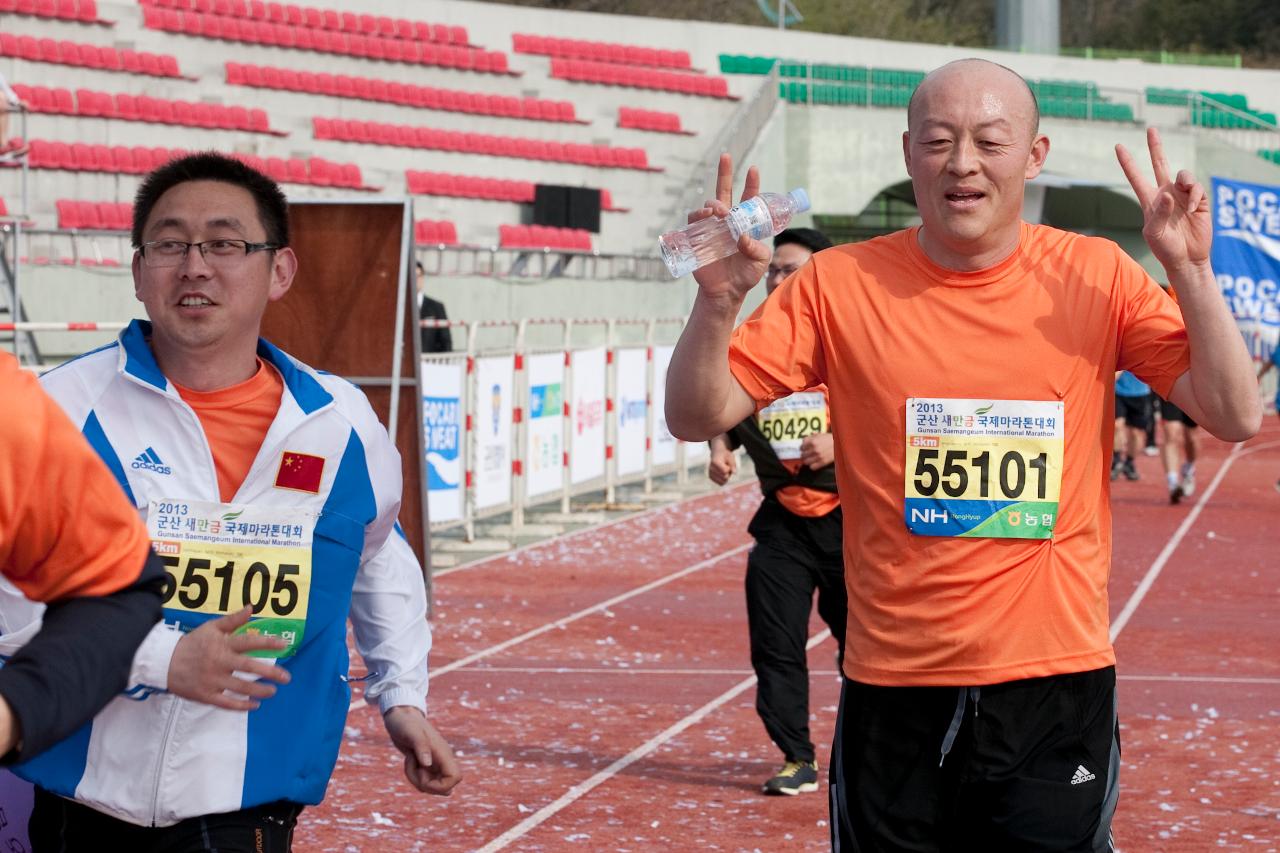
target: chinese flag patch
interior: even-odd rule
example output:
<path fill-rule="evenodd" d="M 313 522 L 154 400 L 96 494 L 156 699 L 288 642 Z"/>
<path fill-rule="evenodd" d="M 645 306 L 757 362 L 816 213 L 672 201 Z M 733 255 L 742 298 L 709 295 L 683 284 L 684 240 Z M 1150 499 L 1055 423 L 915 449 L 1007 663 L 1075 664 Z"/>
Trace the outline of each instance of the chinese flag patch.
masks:
<path fill-rule="evenodd" d="M 314 493 L 319 493 L 325 462 L 323 457 L 293 452 L 283 452 L 274 487 Z"/>

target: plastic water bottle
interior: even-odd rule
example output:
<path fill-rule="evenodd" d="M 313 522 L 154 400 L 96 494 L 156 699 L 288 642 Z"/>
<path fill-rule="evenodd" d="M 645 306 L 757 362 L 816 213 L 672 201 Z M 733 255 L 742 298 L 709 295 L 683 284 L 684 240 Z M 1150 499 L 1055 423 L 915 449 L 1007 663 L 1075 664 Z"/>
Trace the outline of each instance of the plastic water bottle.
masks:
<path fill-rule="evenodd" d="M 787 194 L 763 193 L 746 200 L 731 209 L 725 218 L 709 217 L 664 234 L 659 239 L 661 257 L 674 278 L 684 276 L 703 266 L 736 253 L 739 239 L 744 233 L 759 241 L 775 235 L 786 228 L 795 214 L 809 210 L 810 200 L 804 188 L 798 188 Z"/>

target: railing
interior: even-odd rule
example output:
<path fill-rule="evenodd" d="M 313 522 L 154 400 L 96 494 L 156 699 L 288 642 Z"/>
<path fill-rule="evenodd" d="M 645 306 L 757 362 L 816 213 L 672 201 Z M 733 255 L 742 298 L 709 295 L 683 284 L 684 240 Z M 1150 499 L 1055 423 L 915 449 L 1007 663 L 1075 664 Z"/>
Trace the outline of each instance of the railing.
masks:
<path fill-rule="evenodd" d="M 1242 68 L 1242 56 L 1238 54 L 1206 54 L 1160 50 L 1148 51 L 1132 51 L 1117 49 L 1085 47 L 1059 47 L 1058 55 L 1077 58 L 1105 60 L 1126 59 L 1137 59 L 1141 61 L 1156 64 L 1175 64 L 1238 68 Z"/>
<path fill-rule="evenodd" d="M 1203 132 L 1255 155 L 1261 150 L 1280 149 L 1280 131 L 1274 123 L 1269 123 L 1248 112 L 1234 108 L 1218 100 L 1193 92 L 1188 97 L 1186 122 Z M 1217 127 L 1210 123 L 1217 117 L 1229 118 L 1236 127 Z"/>
<path fill-rule="evenodd" d="M 519 279 L 567 278 L 574 279 L 593 279 L 601 277 L 613 279 L 655 281 L 671 278 L 657 253 L 649 255 L 574 251 L 548 247 L 537 249 L 484 246 L 416 245 L 415 254 L 430 274 Z"/>
<path fill-rule="evenodd" d="M 568 514 L 573 496 L 603 491 L 606 505 L 616 502 L 619 486 L 641 483 L 646 494 L 652 491 L 653 478 L 674 473 L 683 483 L 689 466 L 705 463 L 707 445 L 681 443 L 670 435 L 660 411 L 665 397 L 666 369 L 673 346 L 660 331 L 683 325 L 683 317 L 651 320 L 587 320 L 547 319 L 477 323 L 421 320 L 422 327 L 467 326 L 466 351 L 423 356 L 422 373 L 428 511 L 432 531 L 462 528 L 465 541 L 474 541 L 477 521 L 510 513 L 512 537 L 527 527 L 526 509 L 551 504 Z M 531 344 L 533 331 L 554 331 L 550 343 Z M 504 342 L 481 347 L 481 339 L 498 333 Z M 574 334 L 585 329 L 596 333 L 588 343 Z"/>

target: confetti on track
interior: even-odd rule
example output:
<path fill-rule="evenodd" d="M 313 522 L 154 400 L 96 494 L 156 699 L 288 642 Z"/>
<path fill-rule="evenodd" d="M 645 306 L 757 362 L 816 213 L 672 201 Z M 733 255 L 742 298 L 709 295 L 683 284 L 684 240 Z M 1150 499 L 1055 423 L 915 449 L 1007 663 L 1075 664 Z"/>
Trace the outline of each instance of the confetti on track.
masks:
<path fill-rule="evenodd" d="M 541 544 L 438 577 L 431 703 L 433 719 L 460 752 L 466 779 L 450 799 L 428 798 L 409 789 L 375 710 L 357 703 L 350 716 L 342 755 L 325 803 L 304 813 L 296 848 L 308 851 L 536 851 L 719 850 L 804 851 L 829 849 L 825 791 L 791 798 L 763 798 L 757 790 L 779 761 L 754 712 L 742 590 L 747 523 L 759 497 L 747 484 Z M 1280 617 L 1280 561 L 1275 557 L 1280 497 L 1272 488 L 1280 472 L 1280 423 L 1268 418 L 1263 434 L 1229 457 L 1230 447 L 1207 438 L 1198 474 L 1202 492 L 1175 508 L 1167 504 L 1158 459 L 1140 459 L 1141 481 L 1113 483 L 1115 542 L 1110 613 L 1121 613 L 1222 467 L 1228 469 L 1142 596 L 1118 638 L 1123 755 L 1122 796 L 1114 833 L 1120 851 L 1280 850 Z M 813 734 L 825 770 L 838 693 L 833 643 L 827 638 L 811 649 Z"/>

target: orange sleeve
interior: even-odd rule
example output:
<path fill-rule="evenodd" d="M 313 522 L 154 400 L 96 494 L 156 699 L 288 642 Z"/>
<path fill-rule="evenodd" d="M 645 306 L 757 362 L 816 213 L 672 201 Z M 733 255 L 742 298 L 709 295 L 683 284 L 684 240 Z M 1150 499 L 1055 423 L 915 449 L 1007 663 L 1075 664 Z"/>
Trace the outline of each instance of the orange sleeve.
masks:
<path fill-rule="evenodd" d="M 1115 296 L 1122 301 L 1119 346 L 1117 356 L 1117 370 L 1129 370 L 1166 400 L 1174 383 L 1190 366 L 1190 355 L 1185 326 L 1180 309 L 1175 300 L 1155 283 L 1138 264 L 1120 251 L 1117 246 L 1115 250 L 1119 258 Z"/>
<path fill-rule="evenodd" d="M 757 410 L 787 394 L 811 389 L 826 381 L 820 337 L 816 287 L 819 275 L 819 259 L 815 257 L 771 294 L 733 334 L 730 341 L 729 366 L 734 377 L 757 403 Z"/>
<path fill-rule="evenodd" d="M 109 594 L 135 583 L 140 574 L 149 545 L 146 529 L 113 476 L 55 402 L 41 390 L 34 376 L 20 369 L 11 355 L 0 354 L 0 479 L 0 569 L 28 598 L 45 602 L 74 597 Z"/>

